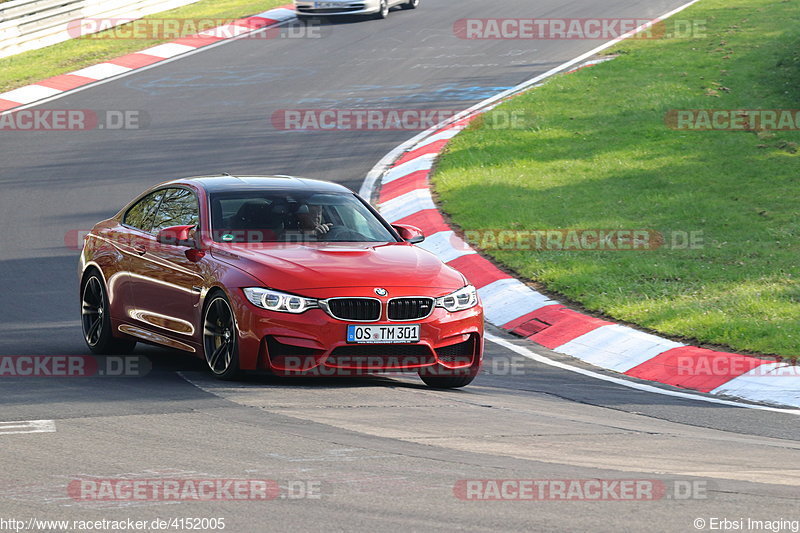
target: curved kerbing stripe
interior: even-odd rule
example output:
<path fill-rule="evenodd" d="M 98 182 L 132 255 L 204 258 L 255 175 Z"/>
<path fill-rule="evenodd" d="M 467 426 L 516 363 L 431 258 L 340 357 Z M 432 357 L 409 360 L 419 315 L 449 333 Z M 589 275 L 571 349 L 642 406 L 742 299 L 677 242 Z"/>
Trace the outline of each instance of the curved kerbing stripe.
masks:
<path fill-rule="evenodd" d="M 69 74 L 56 76 L 37 82 L 36 85 L 47 87 L 61 91 L 66 91 L 85 85 L 96 80 L 94 80 L 86 77 Z"/>
<path fill-rule="evenodd" d="M 63 91 L 52 88 L 39 85 L 29 85 L 0 94 L 0 98 L 7 101 L 15 102 L 19 104 L 26 104 L 58 94 Z"/>
<path fill-rule="evenodd" d="M 540 293 L 534 291 L 521 282 L 512 278 L 497 280 L 477 290 L 483 303 L 486 317 L 489 322 L 496 325 L 504 324 L 545 306 L 556 303 Z"/>
<path fill-rule="evenodd" d="M 381 188 L 379 200 L 382 203 L 403 195 L 418 189 L 429 189 L 428 177 L 431 170 L 421 170 L 398 179 Z"/>
<path fill-rule="evenodd" d="M 96 81 L 108 78 L 131 71 L 133 69 L 108 62 L 97 64 L 70 73 L 74 75 L 90 78 Z"/>
<path fill-rule="evenodd" d="M 174 57 L 190 51 L 195 50 L 195 47 L 174 43 L 166 43 L 158 45 L 143 50 L 138 53 L 159 57 L 165 59 Z"/>
<path fill-rule="evenodd" d="M 438 154 L 434 153 L 435 154 L 426 154 L 395 167 L 394 167 L 382 177 L 382 184 L 385 185 L 415 172 L 431 169 Z"/>
<path fill-rule="evenodd" d="M 613 324 L 598 328 L 555 348 L 558 352 L 575 357 L 591 364 L 619 372 L 625 372 L 638 365 L 670 349 L 685 346 L 681 343 L 665 339 L 624 326 L 617 324 Z"/>
<path fill-rule="evenodd" d="M 741 375 L 770 362 L 764 359 L 701 348 L 693 346 L 684 346 L 669 350 L 624 372 L 630 376 L 659 382 L 679 387 L 708 392 Z"/>
<path fill-rule="evenodd" d="M 800 406 L 800 366 L 774 362 L 756 367 L 749 372 L 737 377 L 710 391 L 713 394 L 720 394 L 738 397 L 753 401 L 776 404 Z"/>
<path fill-rule="evenodd" d="M 272 19 L 279 22 L 282 22 L 296 17 L 296 12 L 292 4 L 287 4 L 287 5 L 272 9 L 256 15 L 254 16 L 263 18 Z"/>
<path fill-rule="evenodd" d="M 126 67 L 132 69 L 136 69 L 163 61 L 163 58 L 157 56 L 153 56 L 141 53 L 134 53 L 115 58 L 108 62 L 116 65 Z"/>
<path fill-rule="evenodd" d="M 475 250 L 471 248 L 459 237 L 451 230 L 436 233 L 427 237 L 423 242 L 417 245 L 419 247 L 429 251 L 437 255 L 442 261 L 446 263 L 467 255 L 476 254 Z"/>
<path fill-rule="evenodd" d="M 394 223 L 401 224 L 405 224 L 417 227 L 426 235 L 431 235 L 438 232 L 451 230 L 440 213 L 436 208 L 419 211 L 401 219 L 394 221 Z"/>
<path fill-rule="evenodd" d="M 197 33 L 205 37 L 216 37 L 224 39 L 236 37 L 243 34 L 251 32 L 253 28 L 243 25 L 233 23 L 223 25 Z"/>
<path fill-rule="evenodd" d="M 414 145 L 409 151 L 410 152 L 421 150 L 428 148 L 432 145 L 440 142 L 441 141 L 449 141 L 465 129 L 465 126 L 452 126 L 439 131 Z"/>
<path fill-rule="evenodd" d="M 420 147 L 417 147 L 407 152 L 397 160 L 393 166 L 395 167 L 427 154 L 437 154 L 445 147 L 449 141 L 449 139 L 442 139 L 435 142 L 426 144 Z"/>
<path fill-rule="evenodd" d="M 395 222 L 398 220 L 409 216 L 420 211 L 428 209 L 435 209 L 435 205 L 428 189 L 420 189 L 405 194 L 381 204 L 380 210 L 385 219 L 390 222 Z"/>
<path fill-rule="evenodd" d="M 12 109 L 22 104 L 19 102 L 13 101 L 2 98 L 3 94 L 0 94 L 0 111 L 4 111 Z"/>
<path fill-rule="evenodd" d="M 505 329 L 551 349 L 554 349 L 603 326 L 610 325 L 614 323 L 583 314 L 567 308 L 560 304 L 555 304 L 540 309 L 515 321 L 501 326 Z"/>
<path fill-rule="evenodd" d="M 487 259 L 477 254 L 464 256 L 447 262 L 450 266 L 461 272 L 465 275 L 472 285 L 479 289 L 501 279 L 512 279 L 512 276 L 502 271 Z"/>

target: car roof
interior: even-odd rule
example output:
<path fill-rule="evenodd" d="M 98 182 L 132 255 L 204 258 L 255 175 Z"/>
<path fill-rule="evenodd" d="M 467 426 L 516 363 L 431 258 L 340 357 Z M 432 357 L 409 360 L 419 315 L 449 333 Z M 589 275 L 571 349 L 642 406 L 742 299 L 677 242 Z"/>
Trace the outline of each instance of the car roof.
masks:
<path fill-rule="evenodd" d="M 163 185 L 176 184 L 193 184 L 201 187 L 210 193 L 223 192 L 253 191 L 268 190 L 301 190 L 311 192 L 324 192 L 353 193 L 342 185 L 330 182 L 282 175 L 260 176 L 236 176 L 225 174 L 214 176 L 200 176 L 177 180 Z"/>

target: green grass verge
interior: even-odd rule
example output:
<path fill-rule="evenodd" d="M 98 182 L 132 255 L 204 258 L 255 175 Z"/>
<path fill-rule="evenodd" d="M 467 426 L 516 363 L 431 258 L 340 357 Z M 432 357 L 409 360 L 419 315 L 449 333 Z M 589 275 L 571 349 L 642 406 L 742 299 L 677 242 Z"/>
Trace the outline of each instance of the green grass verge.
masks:
<path fill-rule="evenodd" d="M 102 39 L 85 37 L 0 59 L 0 93 L 50 77 L 66 73 L 168 41 L 173 39 Z M 167 18 L 190 19 L 198 18 L 233 19 L 260 13 L 277 6 L 286 4 L 287 0 L 204 0 L 184 7 L 159 13 L 146 18 L 162 19 Z"/>
<path fill-rule="evenodd" d="M 453 140 L 436 170 L 433 183 L 444 211 L 463 229 L 503 229 L 536 230 L 556 228 L 645 229 L 704 232 L 703 249 L 642 251 L 488 251 L 499 262 L 587 309 L 676 337 L 745 351 L 794 356 L 800 355 L 800 157 L 797 153 L 800 132 L 678 132 L 665 126 L 665 114 L 672 109 L 800 109 L 800 13 L 794 0 L 704 0 L 676 17 L 707 22 L 704 37 L 663 40 L 630 40 L 617 45 L 618 59 L 571 75 L 562 76 L 501 106 L 495 113 L 521 113 L 529 120 L 525 129 L 503 130 L 486 127 L 502 119 L 489 115 Z"/>

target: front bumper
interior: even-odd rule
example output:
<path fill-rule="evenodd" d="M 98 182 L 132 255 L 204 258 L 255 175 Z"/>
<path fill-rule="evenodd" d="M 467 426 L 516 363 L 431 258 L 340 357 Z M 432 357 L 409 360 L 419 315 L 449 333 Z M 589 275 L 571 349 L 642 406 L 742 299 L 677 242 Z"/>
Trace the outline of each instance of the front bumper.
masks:
<path fill-rule="evenodd" d="M 298 14 L 326 16 L 353 15 L 369 15 L 378 13 L 380 9 L 380 4 L 378 0 L 364 0 L 360 1 L 351 1 L 335 2 L 335 4 L 341 4 L 330 7 L 318 7 L 322 2 L 306 1 L 301 1 L 295 2 L 295 8 Z M 329 3 L 334 4 L 334 2 Z"/>
<path fill-rule="evenodd" d="M 471 309 L 454 313 L 438 308 L 427 318 L 411 322 L 400 322 L 384 320 L 369 323 L 369 325 L 406 325 L 411 323 L 420 325 L 420 342 L 411 344 L 353 344 L 347 342 L 347 325 L 357 323 L 335 319 L 321 309 L 313 309 L 297 315 L 267 311 L 253 306 L 240 291 L 232 296 L 239 332 L 239 363 L 243 370 L 266 370 L 279 375 L 314 376 L 349 376 L 392 371 L 424 371 L 446 375 L 476 375 L 482 365 L 483 351 L 483 311 L 479 304 Z"/>

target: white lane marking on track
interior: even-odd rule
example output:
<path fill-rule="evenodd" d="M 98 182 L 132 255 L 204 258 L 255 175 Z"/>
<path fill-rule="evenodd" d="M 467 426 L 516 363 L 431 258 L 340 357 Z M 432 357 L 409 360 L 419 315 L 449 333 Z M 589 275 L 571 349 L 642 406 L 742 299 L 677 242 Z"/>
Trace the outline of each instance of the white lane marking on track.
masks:
<path fill-rule="evenodd" d="M 31 420 L 29 421 L 22 421 L 0 422 L 0 435 L 35 433 L 50 433 L 56 431 L 55 422 L 52 420 Z"/>
<path fill-rule="evenodd" d="M 29 322 L 9 322 L 4 324 L 0 324 L 0 331 L 6 332 L 17 331 L 26 331 L 35 329 L 40 330 L 46 329 L 61 328 L 80 326 L 80 320 L 70 320 L 68 321 L 58 321 L 33 323 Z"/>
<path fill-rule="evenodd" d="M 582 375 L 587 377 L 612 383 L 636 390 L 684 399 L 729 406 L 743 408 L 767 411 L 800 416 L 800 409 L 792 408 L 784 408 L 750 404 L 694 394 L 686 392 L 674 391 L 598 373 L 590 370 L 577 367 L 551 359 L 535 352 L 524 346 L 520 346 L 487 332 L 484 337 L 488 341 L 510 350 L 531 360 L 553 367 Z"/>

